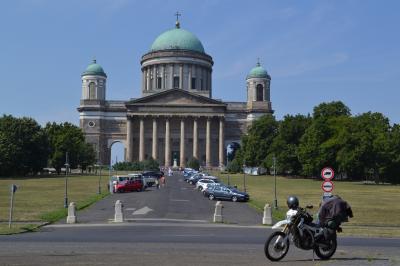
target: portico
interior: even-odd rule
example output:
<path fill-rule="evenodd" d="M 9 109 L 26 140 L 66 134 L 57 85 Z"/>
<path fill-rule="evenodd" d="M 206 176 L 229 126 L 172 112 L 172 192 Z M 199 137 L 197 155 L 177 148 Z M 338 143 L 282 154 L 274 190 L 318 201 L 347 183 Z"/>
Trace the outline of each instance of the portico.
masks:
<path fill-rule="evenodd" d="M 167 91 L 163 93 L 134 100 L 127 103 L 127 124 L 126 141 L 127 145 L 126 156 L 127 161 L 142 161 L 151 157 L 166 166 L 172 166 L 174 158 L 176 159 L 181 167 L 185 167 L 187 162 L 193 158 L 199 160 L 203 165 L 210 166 L 224 165 L 225 156 L 224 137 L 225 104 L 221 102 L 180 90 L 174 91 Z M 179 157 L 173 158 L 173 154 L 179 154 Z M 185 109 L 181 108 L 184 103 Z"/>

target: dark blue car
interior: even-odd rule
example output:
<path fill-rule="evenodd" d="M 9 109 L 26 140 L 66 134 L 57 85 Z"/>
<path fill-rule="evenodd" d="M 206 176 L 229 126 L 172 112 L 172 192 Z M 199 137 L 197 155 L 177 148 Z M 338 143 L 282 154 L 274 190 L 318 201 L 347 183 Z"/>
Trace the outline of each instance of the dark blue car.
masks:
<path fill-rule="evenodd" d="M 248 201 L 249 199 L 249 194 L 240 191 L 236 189 L 229 188 L 224 186 L 213 186 L 209 188 L 208 187 L 206 194 L 205 194 L 210 200 L 219 199 L 232 200 L 233 202 L 240 201 Z"/>

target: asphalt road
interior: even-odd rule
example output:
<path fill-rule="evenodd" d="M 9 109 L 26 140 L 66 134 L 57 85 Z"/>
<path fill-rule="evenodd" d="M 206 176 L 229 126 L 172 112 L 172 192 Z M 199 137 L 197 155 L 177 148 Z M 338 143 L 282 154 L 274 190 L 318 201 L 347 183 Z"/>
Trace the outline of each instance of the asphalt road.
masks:
<path fill-rule="evenodd" d="M 274 265 L 400 265 L 400 239 L 364 238 L 339 238 L 338 249 L 332 260 L 328 261 L 313 260 L 313 252 L 300 250 L 292 246 L 287 256 L 279 263 L 269 262 L 264 256 L 263 245 L 271 230 L 259 225 L 262 217 L 244 203 L 222 202 L 227 207 L 223 209 L 227 216 L 227 223 L 221 224 L 210 223 L 215 202 L 209 201 L 187 184 L 179 181 L 180 177 L 175 176 L 168 179 L 167 186 L 159 190 L 151 189 L 147 192 L 119 194 L 114 195 L 78 214 L 79 224 L 74 225 L 58 224 L 44 227 L 40 232 L 8 236 L 0 236 L 0 265 Z M 125 216 L 129 222 L 117 224 L 108 221 L 113 217 L 113 203 L 120 198 L 125 204 Z"/>

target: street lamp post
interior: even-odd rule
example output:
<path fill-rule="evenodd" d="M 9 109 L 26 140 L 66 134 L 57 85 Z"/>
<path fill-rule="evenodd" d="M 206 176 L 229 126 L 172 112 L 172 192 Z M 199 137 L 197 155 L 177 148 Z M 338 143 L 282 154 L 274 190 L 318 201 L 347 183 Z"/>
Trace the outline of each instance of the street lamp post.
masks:
<path fill-rule="evenodd" d="M 246 165 L 244 163 L 243 168 L 243 180 L 244 188 L 244 192 L 246 192 L 246 176 L 245 169 Z"/>
<path fill-rule="evenodd" d="M 102 172 L 101 174 L 102 168 L 100 163 L 99 165 L 100 169 L 99 178 L 98 193 L 99 194 L 101 194 L 101 184 Z"/>
<path fill-rule="evenodd" d="M 276 209 L 278 208 L 276 188 L 276 158 L 274 155 L 273 160 L 274 176 L 274 208 Z"/>
<path fill-rule="evenodd" d="M 64 204 L 64 208 L 68 208 L 68 176 L 67 178 L 69 163 L 68 152 L 66 152 L 66 156 L 65 171 L 65 191 Z"/>

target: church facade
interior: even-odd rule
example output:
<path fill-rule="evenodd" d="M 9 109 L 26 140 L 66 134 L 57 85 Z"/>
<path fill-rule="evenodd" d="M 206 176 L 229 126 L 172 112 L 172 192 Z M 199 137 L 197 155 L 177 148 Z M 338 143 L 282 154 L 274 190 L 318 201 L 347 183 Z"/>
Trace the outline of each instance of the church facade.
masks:
<path fill-rule="evenodd" d="M 192 33 L 181 28 L 178 20 L 174 28 L 163 33 L 156 38 L 148 52 L 141 57 L 142 80 L 141 85 L 142 97 L 123 101 L 106 100 L 106 86 L 107 76 L 102 67 L 94 60 L 82 74 L 82 95 L 78 109 L 80 116 L 80 125 L 88 142 L 94 146 L 100 164 L 110 164 L 111 148 L 114 142 L 122 142 L 125 148 L 125 161 L 141 161 L 151 158 L 159 161 L 160 165 L 171 166 L 175 163 L 183 168 L 191 158 L 196 158 L 202 166 L 211 167 L 226 165 L 226 146 L 233 142 L 240 143 L 241 136 L 246 133 L 248 126 L 261 115 L 272 113 L 270 97 L 270 77 L 265 69 L 258 64 L 247 74 L 247 101 L 239 102 L 226 102 L 212 98 L 212 76 L 213 58 L 206 53 L 200 40 Z"/>

